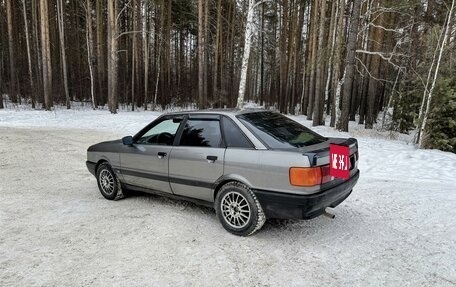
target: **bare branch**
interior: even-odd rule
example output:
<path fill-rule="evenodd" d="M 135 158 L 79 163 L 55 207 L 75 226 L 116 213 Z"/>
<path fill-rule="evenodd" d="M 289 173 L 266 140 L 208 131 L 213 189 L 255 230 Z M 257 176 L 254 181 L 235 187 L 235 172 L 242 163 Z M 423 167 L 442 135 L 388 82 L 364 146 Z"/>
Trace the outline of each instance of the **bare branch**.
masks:
<path fill-rule="evenodd" d="M 116 26 L 121 15 L 130 5 L 131 0 L 129 0 L 124 6 L 118 14 L 116 18 L 115 22 Z M 114 0 L 109 0 L 112 1 L 116 1 Z"/>
<path fill-rule="evenodd" d="M 393 57 L 410 57 L 410 56 L 400 53 L 394 53 L 394 51 L 390 53 L 386 53 L 375 51 L 360 50 L 356 50 L 356 53 L 360 53 L 372 55 L 377 55 L 381 58 L 389 63 L 397 69 L 402 68 L 406 68 L 404 67 L 399 65 L 391 61 Z"/>
<path fill-rule="evenodd" d="M 118 35 L 117 35 L 116 39 L 120 38 L 120 37 L 128 34 L 139 33 L 144 33 L 144 31 L 127 31 L 122 33 L 121 33 Z M 147 31 L 146 33 L 148 33 Z"/>
<path fill-rule="evenodd" d="M 376 28 L 383 29 L 385 31 L 397 33 L 402 34 L 406 29 L 407 28 L 412 26 L 410 25 L 409 25 L 404 28 L 393 29 L 391 28 L 387 28 L 380 25 L 377 25 L 373 23 L 369 23 L 368 25 L 369 25 Z"/>
<path fill-rule="evenodd" d="M 357 57 L 354 58 L 361 64 L 361 65 L 369 76 L 371 78 L 378 81 L 383 82 L 389 83 L 393 83 L 393 81 L 391 81 L 384 79 L 377 78 L 373 76 L 365 65 L 362 61 L 362 60 Z M 361 74 L 361 71 L 359 71 L 356 65 L 355 66 L 360 74 Z"/>

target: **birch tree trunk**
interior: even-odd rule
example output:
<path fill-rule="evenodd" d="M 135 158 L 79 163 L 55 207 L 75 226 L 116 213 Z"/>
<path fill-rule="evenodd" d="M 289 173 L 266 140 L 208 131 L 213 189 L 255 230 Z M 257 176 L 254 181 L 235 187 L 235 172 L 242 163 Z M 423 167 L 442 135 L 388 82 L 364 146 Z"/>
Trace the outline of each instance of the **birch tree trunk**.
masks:
<path fill-rule="evenodd" d="M 136 17 L 138 17 L 135 6 L 136 5 L 138 4 L 136 0 L 133 0 L 131 13 L 132 13 L 133 30 L 133 34 L 131 35 L 132 39 L 132 57 L 131 61 L 132 65 L 131 72 L 131 97 L 132 111 L 134 111 L 135 107 L 135 83 L 136 77 L 135 79 L 136 65 L 136 57 L 137 35 L 136 30 L 137 32 L 137 22 Z"/>
<path fill-rule="evenodd" d="M 339 11 L 338 22 L 334 30 L 338 30 L 339 32 L 336 39 L 336 44 L 334 56 L 334 68 L 333 83 L 332 83 L 334 94 L 332 100 L 331 115 L 330 126 L 334 128 L 340 117 L 340 111 L 339 107 L 341 86 L 342 86 L 344 77 L 340 80 L 341 63 L 342 55 L 342 50 L 344 38 L 344 32 L 340 30 L 342 30 L 344 26 L 344 18 L 345 4 L 345 0 L 340 0 L 338 7 Z M 345 77 L 345 69 L 343 74 Z"/>
<path fill-rule="evenodd" d="M 94 71 L 94 64 L 95 58 L 93 54 L 94 50 L 93 38 L 92 17 L 92 9 L 91 0 L 87 0 L 86 3 L 86 31 L 87 54 L 88 65 L 89 69 L 91 87 L 90 85 L 90 91 L 92 103 L 92 108 L 95 110 L 97 106 L 95 95 Z M 57 0 L 60 1 L 62 0 Z"/>
<path fill-rule="evenodd" d="M 148 100 L 149 68 L 149 39 L 153 39 L 145 32 L 147 32 L 148 26 L 147 27 L 148 19 L 148 9 L 147 5 L 148 1 L 142 1 L 144 13 L 142 20 L 143 21 L 142 30 L 143 49 L 144 57 L 144 109 L 147 110 Z"/>
<path fill-rule="evenodd" d="M 318 13 L 319 7 L 318 3 L 321 2 L 318 0 L 314 0 L 312 7 L 312 14 L 313 12 L 311 27 L 311 39 L 312 45 L 311 49 L 310 66 L 309 88 L 308 97 L 309 97 L 308 101 L 307 120 L 312 120 L 314 110 L 315 92 L 315 73 L 317 53 L 317 29 Z"/>
<path fill-rule="evenodd" d="M 60 45 L 61 57 L 64 86 L 64 87 L 67 110 L 71 108 L 70 102 L 70 98 L 68 84 L 67 65 L 65 47 L 65 43 L 64 14 L 63 1 L 61 0 L 57 0 L 57 9 L 58 25 Z"/>
<path fill-rule="evenodd" d="M 104 45 L 106 40 L 104 37 L 104 29 L 103 8 L 103 0 L 96 0 L 96 13 L 97 45 L 97 63 L 98 99 L 99 103 L 104 104 L 106 98 L 104 94 L 105 92 L 105 52 Z"/>
<path fill-rule="evenodd" d="M 434 69 L 435 62 L 439 51 L 440 45 L 441 40 L 445 32 L 443 28 L 439 36 L 436 47 L 433 54 L 431 65 L 429 69 L 427 77 L 425 86 L 424 88 L 422 100 L 419 112 L 418 121 L 418 127 L 417 125 L 418 132 L 416 140 L 417 145 L 418 144 L 421 137 L 421 129 L 423 121 L 425 110 L 425 106 L 428 94 L 429 88 L 428 88 L 430 83 L 432 72 Z"/>
<path fill-rule="evenodd" d="M 452 4 L 448 13 L 448 18 L 447 23 L 445 29 L 445 33 L 440 47 L 439 56 L 437 61 L 435 70 L 433 80 L 427 99 L 426 109 L 423 117 L 423 121 L 422 125 L 420 129 L 420 135 L 418 142 L 418 148 L 422 148 L 425 136 L 425 131 L 430 109 L 432 98 L 433 92 L 438 74 L 442 56 L 444 48 L 451 30 L 449 29 L 455 3 L 455 0 L 452 0 Z"/>
<path fill-rule="evenodd" d="M 208 76 L 209 54 L 208 49 L 209 51 L 209 44 L 208 46 L 209 40 L 209 0 L 205 0 L 204 7 L 204 25 L 203 30 L 204 28 L 204 51 L 203 55 L 204 59 L 203 72 L 203 89 L 204 101 L 203 108 L 206 108 L 208 105 Z"/>
<path fill-rule="evenodd" d="M 244 99 L 246 88 L 246 83 L 248 66 L 250 54 L 251 42 L 253 32 L 254 0 L 249 0 L 247 17 L 245 33 L 244 51 L 242 61 L 241 72 L 238 97 L 237 102 L 236 108 L 242 108 L 244 104 Z"/>
<path fill-rule="evenodd" d="M 135 54 L 136 68 L 136 84 L 137 88 L 136 99 L 136 106 L 141 107 L 144 101 L 142 85 L 142 76 L 143 68 L 142 64 L 143 56 L 142 52 L 143 40 L 142 42 L 143 34 L 142 9 L 143 7 L 142 0 L 137 0 L 136 7 L 136 28 L 134 34 L 136 38 L 136 50 Z"/>
<path fill-rule="evenodd" d="M 40 0 L 40 13 L 41 35 L 41 45 L 42 55 L 43 77 L 44 101 L 45 110 L 51 110 L 53 104 L 51 91 L 52 83 L 52 73 L 51 62 L 50 49 L 49 32 L 48 0 Z"/>
<path fill-rule="evenodd" d="M 31 55 L 30 38 L 29 30 L 28 25 L 27 12 L 25 0 L 22 0 L 24 24 L 25 30 L 26 45 L 27 53 L 28 68 L 30 85 L 31 89 L 31 98 L 32 108 L 35 108 L 35 97 L 34 95 L 35 91 L 35 87 L 33 78 L 32 61 Z"/>

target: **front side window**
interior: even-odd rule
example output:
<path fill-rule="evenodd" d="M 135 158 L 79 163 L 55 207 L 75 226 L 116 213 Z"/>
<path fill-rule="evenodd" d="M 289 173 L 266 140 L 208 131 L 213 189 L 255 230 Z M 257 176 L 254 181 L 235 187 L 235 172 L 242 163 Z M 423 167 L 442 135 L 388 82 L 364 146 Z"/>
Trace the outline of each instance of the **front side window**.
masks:
<path fill-rule="evenodd" d="M 268 112 L 256 112 L 237 115 L 238 119 L 260 139 L 264 143 L 270 148 L 275 149 L 290 149 L 313 145 L 326 141 L 326 138 L 314 132 L 300 124 L 278 113 Z"/>
<path fill-rule="evenodd" d="M 220 123 L 218 119 L 188 119 L 184 128 L 180 143 L 181 146 L 188 146 L 211 147 L 220 147 L 222 140 L 220 128 Z"/>
<path fill-rule="evenodd" d="M 172 145 L 177 131 L 179 127 L 181 120 L 179 119 L 166 119 L 153 126 L 142 135 L 136 142 L 138 144 L 166 145 Z"/>

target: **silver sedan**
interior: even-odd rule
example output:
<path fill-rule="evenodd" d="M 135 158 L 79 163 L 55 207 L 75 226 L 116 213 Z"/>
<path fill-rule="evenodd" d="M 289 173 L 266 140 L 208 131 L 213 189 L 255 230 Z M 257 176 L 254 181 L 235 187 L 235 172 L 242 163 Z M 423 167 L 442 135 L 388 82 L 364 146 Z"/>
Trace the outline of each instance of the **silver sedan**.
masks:
<path fill-rule="evenodd" d="M 96 177 L 101 194 L 107 199 L 113 200 L 122 198 L 131 189 L 190 201 L 215 208 L 217 216 L 225 229 L 234 234 L 244 236 L 252 234 L 261 228 L 267 218 L 308 219 L 324 214 L 327 207 L 335 207 L 349 196 L 359 177 L 358 162 L 358 147 L 356 139 L 327 138 L 278 113 L 264 110 L 207 110 L 164 114 L 139 131 L 136 135 L 113 141 L 98 143 L 88 148 L 86 164 L 90 172 Z M 345 146 L 347 150 L 347 178 L 338 178 L 330 175 L 330 144 Z"/>

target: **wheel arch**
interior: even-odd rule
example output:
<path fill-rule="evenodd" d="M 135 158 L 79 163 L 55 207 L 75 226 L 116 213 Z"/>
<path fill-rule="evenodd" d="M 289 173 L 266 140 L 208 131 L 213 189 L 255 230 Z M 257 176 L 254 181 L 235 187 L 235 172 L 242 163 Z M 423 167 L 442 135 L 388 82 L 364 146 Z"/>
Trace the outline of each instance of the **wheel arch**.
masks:
<path fill-rule="evenodd" d="M 250 188 L 251 188 L 251 185 L 249 181 L 240 175 L 231 174 L 229 175 L 225 175 L 221 177 L 214 183 L 213 194 L 213 198 L 214 202 L 221 187 L 230 182 L 238 182 L 243 184 Z"/>
<path fill-rule="evenodd" d="M 102 158 L 98 160 L 95 167 L 95 173 L 99 172 L 98 171 L 99 166 L 103 163 L 109 163 L 107 164 L 111 165 L 107 159 L 103 158 Z"/>

